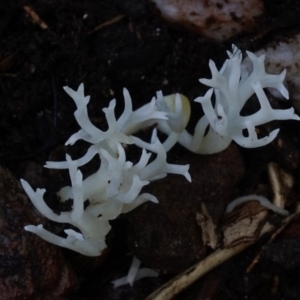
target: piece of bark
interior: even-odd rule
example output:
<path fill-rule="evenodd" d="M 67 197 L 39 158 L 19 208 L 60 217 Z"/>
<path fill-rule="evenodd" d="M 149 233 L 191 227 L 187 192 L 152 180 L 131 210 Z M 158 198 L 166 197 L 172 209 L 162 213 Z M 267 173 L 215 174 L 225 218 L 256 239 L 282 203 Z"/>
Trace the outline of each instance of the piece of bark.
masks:
<path fill-rule="evenodd" d="M 204 244 L 204 245 L 208 246 L 213 249 L 216 249 L 219 240 L 218 237 L 216 230 L 216 226 L 213 221 L 207 210 L 207 209 L 204 203 L 202 203 L 201 208 L 201 213 L 197 213 L 196 215 L 196 219 L 197 223 L 201 228 L 202 234 L 202 240 Z"/>

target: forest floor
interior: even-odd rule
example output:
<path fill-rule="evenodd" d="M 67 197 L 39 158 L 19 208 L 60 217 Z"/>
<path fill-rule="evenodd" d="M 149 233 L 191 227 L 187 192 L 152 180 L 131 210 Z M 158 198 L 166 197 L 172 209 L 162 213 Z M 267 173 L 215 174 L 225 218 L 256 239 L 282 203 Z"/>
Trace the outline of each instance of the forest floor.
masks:
<path fill-rule="evenodd" d="M 233 42 L 242 50 L 255 51 L 271 41 L 295 34 L 300 31 L 300 4 L 296 1 L 265 1 L 266 8 L 264 18 L 255 30 L 225 42 L 216 42 L 183 28 L 171 25 L 162 19 L 150 3 L 138 0 L 115 0 L 111 1 L 95 0 L 39 0 L 26 1 L 0 1 L 0 164 L 12 172 L 16 178 L 26 178 L 36 187 L 46 187 L 49 192 L 56 192 L 66 180 L 65 174 L 56 178 L 42 167 L 47 160 L 63 160 L 66 152 L 78 157 L 87 150 L 86 145 L 80 142 L 75 150 L 64 145 L 67 139 L 79 129 L 74 118 L 75 105 L 61 87 L 68 85 L 75 90 L 83 81 L 86 94 L 92 96 L 88 107 L 90 118 L 96 126 L 105 129 L 106 124 L 102 111 L 113 97 L 117 99 L 116 115 L 124 108 L 122 91 L 125 86 L 130 92 L 135 109 L 151 100 L 160 89 L 165 95 L 180 92 L 192 100 L 205 93 L 206 87 L 198 82 L 198 78 L 211 78 L 207 60 L 213 59 L 219 68 L 223 62 Z M 223 265 L 195 284 L 180 299 L 295 299 L 300 299 L 299 277 L 300 273 L 300 232 L 294 230 L 277 241 L 276 247 L 268 248 L 268 254 L 249 275 L 245 270 L 266 242 L 261 242 Z M 78 289 L 70 296 L 70 300 L 115 299 L 143 299 L 171 277 L 167 275 L 138 282 L 132 287 L 126 286 L 113 290 L 111 281 L 126 274 L 132 258 L 126 255 L 129 251 L 125 239 L 121 237 L 123 222 L 122 218 L 115 222 L 114 236 L 111 243 L 110 253 L 100 262 L 91 261 L 68 252 L 66 256 L 80 279 Z M 275 145 L 253 150 L 239 149 L 245 164 L 245 175 L 235 189 L 236 194 L 245 194 L 262 184 L 268 185 L 267 173 L 268 163 L 273 162 L 294 176 L 296 182 L 292 193 L 296 199 L 299 192 L 299 159 L 300 155 L 299 140 L 300 126 L 292 122 L 282 122 L 280 139 L 288 146 L 279 149 Z M 191 128 L 198 119 L 199 106 L 192 104 Z M 83 168 L 84 174 L 92 174 L 97 168 L 96 162 Z M 35 23 L 24 6 L 31 8 L 40 19 L 41 23 Z M 169 157 L 175 160 L 184 150 L 177 146 Z M 136 151 L 126 153 L 128 157 L 134 159 Z M 288 107 L 274 100 L 277 106 Z"/>

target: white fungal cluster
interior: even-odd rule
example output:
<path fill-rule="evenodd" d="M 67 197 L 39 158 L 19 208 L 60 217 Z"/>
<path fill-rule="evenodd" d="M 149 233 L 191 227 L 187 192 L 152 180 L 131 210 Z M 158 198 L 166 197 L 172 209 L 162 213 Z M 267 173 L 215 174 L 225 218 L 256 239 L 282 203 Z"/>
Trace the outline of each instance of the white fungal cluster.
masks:
<path fill-rule="evenodd" d="M 125 108 L 123 113 L 117 121 L 114 112 L 116 101 L 111 101 L 108 107 L 103 110 L 108 124 L 108 130 L 103 132 L 92 124 L 87 113 L 87 105 L 90 97 L 84 95 L 84 88 L 82 83 L 76 92 L 66 86 L 65 90 L 73 99 L 77 106 L 75 117 L 81 129 L 65 143 L 73 145 L 79 139 L 92 143 L 86 154 L 78 160 L 73 160 L 67 154 L 65 162 L 47 162 L 45 167 L 55 169 L 68 169 L 72 185 L 63 188 L 57 193 L 62 202 L 73 199 L 73 207 L 71 212 L 62 212 L 58 215 L 49 208 L 44 201 L 43 196 L 46 189 L 38 189 L 34 191 L 26 181 L 21 180 L 24 189 L 37 209 L 50 220 L 61 223 L 68 223 L 78 228 L 79 232 L 72 229 L 65 230 L 66 238 L 58 236 L 44 229 L 42 225 L 35 226 L 31 225 L 25 227 L 26 231 L 31 231 L 51 243 L 68 248 L 88 256 L 95 256 L 100 255 L 102 250 L 106 248 L 105 237 L 110 229 L 109 221 L 115 219 L 119 214 L 128 212 L 147 201 L 158 202 L 156 197 L 147 193 L 141 193 L 142 188 L 152 181 L 165 177 L 168 173 L 181 174 L 191 181 L 188 171 L 189 165 L 183 166 L 167 163 L 167 152 L 157 137 L 155 129 L 150 143 L 143 142 L 129 134 L 142 128 L 152 125 L 160 120 L 167 120 L 167 113 L 157 110 L 155 104 L 155 99 L 136 111 L 132 111 L 132 104 L 128 91 L 124 89 Z M 126 156 L 123 144 L 133 144 L 142 145 L 143 150 L 139 162 L 135 165 L 131 162 L 126 160 Z M 99 155 L 101 164 L 97 172 L 83 180 L 79 167 L 89 162 L 95 155 Z M 146 152 L 145 147 L 156 155 L 155 159 L 149 163 L 151 153 Z M 89 204 L 84 210 L 84 203 L 88 199 Z"/>
<path fill-rule="evenodd" d="M 249 148 L 258 147 L 268 144 L 277 136 L 279 129 L 273 131 L 266 137 L 258 138 L 255 127 L 274 120 L 300 119 L 294 112 L 294 108 L 283 110 L 276 110 L 272 108 L 263 88 L 275 88 L 287 99 L 288 93 L 283 84 L 285 70 L 279 75 L 266 74 L 264 67 L 264 55 L 258 57 L 250 52 L 246 52 L 253 63 L 253 71 L 249 73 L 241 68 L 242 55 L 240 50 L 233 46 L 233 51 L 228 53 L 228 58 L 219 72 L 212 60 L 209 64 L 212 74 L 212 79 L 200 79 L 200 82 L 212 88 L 203 96 L 194 100 L 201 104 L 205 115 L 200 118 L 192 135 L 184 130 L 190 118 L 190 104 L 187 98 L 179 94 L 164 97 L 160 91 L 151 102 L 134 111 L 129 93 L 124 89 L 125 109 L 117 120 L 114 112 L 116 101 L 112 100 L 107 108 L 103 109 L 108 125 L 107 131 L 103 131 L 93 125 L 88 117 L 87 106 L 90 96 L 85 96 L 83 83 L 76 92 L 67 86 L 65 90 L 76 103 L 77 109 L 74 115 L 81 129 L 65 143 L 72 145 L 80 139 L 91 144 L 86 154 L 77 160 L 73 160 L 67 155 L 64 162 L 47 162 L 45 167 L 55 169 L 68 169 L 71 180 L 71 186 L 66 186 L 57 192 L 62 202 L 73 199 L 72 211 L 56 214 L 45 203 L 43 197 L 46 189 L 38 189 L 34 191 L 26 181 L 21 180 L 23 187 L 37 209 L 50 220 L 61 223 L 68 223 L 79 230 L 65 229 L 66 237 L 58 236 L 44 229 L 42 225 L 29 225 L 24 228 L 55 244 L 68 248 L 88 256 L 98 256 L 106 246 L 105 237 L 110 229 L 109 221 L 114 219 L 122 213 L 128 212 L 147 201 L 158 202 L 156 197 L 147 193 L 142 193 L 142 188 L 154 180 L 160 179 L 170 173 L 183 175 L 190 182 L 189 165 L 182 166 L 167 163 L 167 151 L 178 142 L 193 152 L 201 154 L 215 153 L 224 150 L 233 140 L 241 146 Z M 131 134 L 155 124 L 160 131 L 167 134 L 166 140 L 161 144 L 154 128 L 150 144 Z M 100 156 L 101 164 L 97 172 L 84 179 L 79 168 L 87 163 L 96 155 Z M 257 97 L 260 104 L 260 110 L 249 116 L 241 116 L 241 111 L 245 104 L 254 93 Z M 127 161 L 124 145 L 134 144 L 142 148 L 142 154 L 137 164 Z M 149 162 L 151 154 L 147 150 L 155 154 L 155 159 Z M 84 209 L 85 200 L 89 200 L 89 205 Z M 215 101 L 211 100 L 214 92 Z M 247 137 L 242 133 L 247 130 Z"/>
<path fill-rule="evenodd" d="M 205 115 L 199 120 L 192 136 L 184 129 L 178 137 L 178 142 L 191 151 L 201 154 L 210 154 L 222 151 L 234 140 L 238 144 L 243 147 L 250 148 L 260 147 L 268 144 L 275 139 L 280 129 L 273 130 L 268 136 L 259 138 L 256 131 L 256 127 L 274 120 L 300 120 L 299 116 L 295 114 L 294 108 L 282 110 L 272 108 L 263 88 L 271 88 L 278 91 L 288 100 L 288 92 L 284 86 L 283 81 L 286 73 L 285 69 L 279 76 L 265 73 L 264 58 L 264 54 L 258 57 L 251 52 L 246 51 L 248 56 L 252 63 L 252 72 L 241 66 L 242 58 L 242 53 L 237 47 L 233 46 L 232 52 L 227 51 L 229 58 L 224 63 L 219 72 L 211 59 L 209 64 L 212 75 L 212 79 L 200 79 L 199 81 L 207 86 L 211 87 L 203 97 L 196 98 L 195 101 L 201 104 Z M 260 109 L 252 115 L 246 116 L 241 116 L 241 111 L 250 97 L 255 94 L 260 104 Z M 158 127 L 167 134 L 172 134 L 172 129 L 165 127 Z M 215 97 L 215 105 L 212 98 L 213 93 Z M 247 133 L 246 137 L 243 133 L 245 129 Z"/>

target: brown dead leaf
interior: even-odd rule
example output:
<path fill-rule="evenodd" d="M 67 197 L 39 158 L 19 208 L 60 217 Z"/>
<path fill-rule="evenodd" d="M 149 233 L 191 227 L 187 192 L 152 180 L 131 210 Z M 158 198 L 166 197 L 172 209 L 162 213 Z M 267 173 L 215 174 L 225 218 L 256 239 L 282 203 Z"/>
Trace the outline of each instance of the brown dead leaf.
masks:
<path fill-rule="evenodd" d="M 242 243 L 247 242 L 253 241 L 257 239 L 261 231 L 261 229 L 265 223 L 268 215 L 268 211 L 256 201 L 250 201 L 238 206 L 235 210 L 227 215 L 222 226 L 223 237 L 223 241 L 225 248 L 230 248 Z"/>

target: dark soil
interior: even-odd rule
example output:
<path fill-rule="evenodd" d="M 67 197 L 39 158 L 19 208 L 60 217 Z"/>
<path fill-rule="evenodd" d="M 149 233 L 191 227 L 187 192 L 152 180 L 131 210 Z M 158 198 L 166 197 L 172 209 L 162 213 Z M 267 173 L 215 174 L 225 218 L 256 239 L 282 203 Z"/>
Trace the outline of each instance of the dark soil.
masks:
<path fill-rule="evenodd" d="M 160 90 L 165 94 L 180 92 L 193 99 L 204 93 L 206 88 L 198 82 L 198 78 L 210 78 L 208 60 L 213 59 L 219 68 L 226 56 L 226 51 L 234 42 L 243 50 L 255 50 L 269 41 L 291 35 L 300 30 L 300 4 L 297 0 L 279 1 L 265 0 L 266 12 L 255 32 L 251 32 L 224 43 L 217 43 L 179 27 L 174 27 L 162 20 L 152 5 L 143 0 L 68 0 L 0 1 L 0 165 L 9 169 L 18 178 L 26 178 L 35 187 L 46 187 L 51 191 L 57 191 L 67 180 L 65 176 L 42 168 L 45 161 L 63 159 L 66 151 L 76 157 L 85 152 L 86 145 L 80 143 L 71 149 L 64 146 L 65 141 L 79 128 L 73 116 L 75 105 L 61 87 L 68 85 L 74 89 L 84 81 L 86 93 L 90 95 L 89 115 L 94 124 L 102 128 L 106 126 L 102 111 L 113 97 L 117 99 L 117 115 L 123 110 L 122 87 L 129 88 L 135 108 L 147 102 Z M 294 256 L 299 256 L 300 234 L 296 234 L 287 240 L 282 238 L 277 254 L 274 247 L 267 248 L 265 257 L 251 275 L 245 275 L 245 269 L 262 246 L 258 245 L 222 266 L 191 288 L 181 299 L 284 299 L 300 299 L 299 279 L 300 273 L 299 259 L 291 262 Z M 122 217 L 115 221 L 109 240 L 111 251 L 104 263 L 86 259 L 76 254 L 65 251 L 67 257 L 75 269 L 81 281 L 79 289 L 74 292 L 70 299 L 74 300 L 107 299 L 142 299 L 166 280 L 166 278 L 151 279 L 137 282 L 133 288 L 127 286 L 113 291 L 110 281 L 126 274 L 131 260 L 126 256 L 127 248 L 122 228 L 126 220 Z M 240 149 L 246 164 L 246 173 L 235 193 L 247 193 L 262 183 L 267 184 L 266 165 L 272 160 L 299 178 L 299 153 L 298 140 L 300 126 L 292 122 L 284 122 L 281 129 L 281 137 L 286 147 L 280 148 L 274 145 L 253 150 Z M 47 29 L 42 29 L 39 24 L 34 24 L 24 9 L 24 5 L 30 6 L 47 25 Z M 94 162 L 82 169 L 85 174 L 93 173 L 98 162 Z M 196 104 L 192 109 L 192 129 L 200 109 Z M 176 157 L 183 149 L 177 146 L 170 156 Z M 126 155 L 134 161 L 134 150 Z M 290 254 L 285 255 L 285 244 Z"/>

